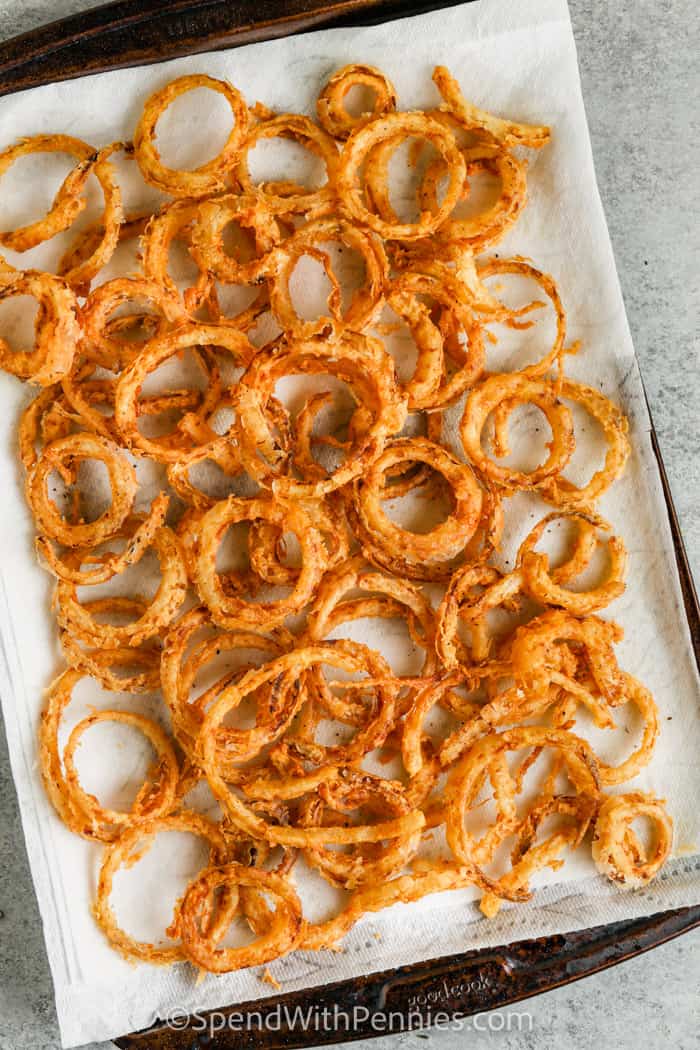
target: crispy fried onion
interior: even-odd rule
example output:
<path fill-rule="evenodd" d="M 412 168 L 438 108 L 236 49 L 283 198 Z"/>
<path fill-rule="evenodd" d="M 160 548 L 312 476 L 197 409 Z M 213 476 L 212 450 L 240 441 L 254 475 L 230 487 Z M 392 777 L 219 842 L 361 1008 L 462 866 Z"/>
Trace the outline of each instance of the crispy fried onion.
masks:
<path fill-rule="evenodd" d="M 113 367 L 115 362 L 128 364 L 140 353 L 141 347 L 124 336 L 109 323 L 113 313 L 126 304 L 136 301 L 144 301 L 157 309 L 158 313 L 137 315 L 130 321 L 153 319 L 155 327 L 149 334 L 153 337 L 162 336 L 167 329 L 185 321 L 186 313 L 178 296 L 172 290 L 162 288 L 157 282 L 138 277 L 121 277 L 106 282 L 91 292 L 81 311 L 83 338 L 87 344 L 88 355 L 104 366 Z"/>
<path fill-rule="evenodd" d="M 460 197 L 466 173 L 465 161 L 450 130 L 423 112 L 404 112 L 387 114 L 356 130 L 349 137 L 342 152 L 336 187 L 343 211 L 352 219 L 370 228 L 387 240 L 412 241 L 432 234 L 446 221 Z M 402 223 L 395 218 L 387 221 L 369 207 L 363 198 L 361 183 L 361 168 L 376 147 L 386 142 L 394 149 L 404 140 L 415 136 L 430 143 L 437 150 L 447 169 L 448 184 L 439 207 L 434 212 L 423 211 L 417 222 Z"/>
<path fill-rule="evenodd" d="M 286 954 L 298 946 L 304 927 L 300 900 L 289 880 L 275 873 L 232 862 L 222 866 L 206 868 L 189 886 L 178 909 L 172 929 L 181 939 L 183 952 L 192 963 L 209 972 L 225 973 L 255 965 L 261 965 Z M 222 886 L 236 891 L 245 887 L 274 900 L 274 909 L 266 908 L 268 920 L 265 931 L 251 944 L 237 948 L 217 947 L 221 929 L 213 933 L 208 929 L 214 892 Z"/>
<path fill-rule="evenodd" d="M 215 621 L 221 626 L 229 628 L 264 625 L 268 628 L 281 624 L 288 615 L 299 612 L 313 595 L 325 569 L 327 554 L 320 532 L 314 525 L 312 519 L 300 505 L 268 497 L 241 500 L 231 496 L 227 501 L 220 501 L 200 518 L 198 529 L 197 554 L 194 566 L 194 581 L 201 599 L 206 603 Z M 290 595 L 276 600 L 252 603 L 236 594 L 227 593 L 216 567 L 217 552 L 222 539 L 229 528 L 236 523 L 262 520 L 281 530 L 292 532 L 297 538 L 301 549 L 302 565 Z"/>
<path fill-rule="evenodd" d="M 138 404 L 141 388 L 148 375 L 170 358 L 190 349 L 194 358 L 201 367 L 208 380 L 195 414 L 205 422 L 219 406 L 222 395 L 222 386 L 214 349 L 222 349 L 231 354 L 236 365 L 245 364 L 250 358 L 253 349 L 244 334 L 231 328 L 216 325 L 192 324 L 177 329 L 161 338 L 150 341 L 139 356 L 120 375 L 116 388 L 114 406 L 114 422 L 125 445 L 133 452 L 144 454 L 164 463 L 176 462 L 192 446 L 192 438 L 179 428 L 165 435 L 151 438 L 145 436 L 138 428 Z"/>
<path fill-rule="evenodd" d="M 481 129 L 489 133 L 496 140 L 508 146 L 520 145 L 535 149 L 542 148 L 550 139 L 550 128 L 546 126 L 523 124 L 501 119 L 477 108 L 465 100 L 457 82 L 444 66 L 436 66 L 433 75 L 433 79 L 445 102 L 446 109 L 454 113 L 467 127 Z"/>
<path fill-rule="evenodd" d="M 242 96 L 230 83 L 202 74 L 196 74 L 179 77 L 151 95 L 146 102 L 134 135 L 134 147 L 136 159 L 145 181 L 176 197 L 200 197 L 221 189 L 225 184 L 225 177 L 236 159 L 248 129 L 248 109 Z M 230 106 L 234 119 L 234 125 L 221 152 L 213 159 L 193 170 L 176 170 L 166 167 L 161 161 L 159 152 L 155 144 L 156 125 L 164 110 L 180 95 L 197 88 L 206 88 L 222 95 Z"/>
<path fill-rule="evenodd" d="M 220 826 L 203 816 L 193 812 L 183 811 L 176 814 L 144 821 L 127 828 L 105 851 L 100 870 L 96 898 L 93 908 L 94 917 L 113 947 L 127 959 L 161 965 L 184 960 L 186 956 L 181 943 L 160 946 L 138 940 L 127 933 L 118 925 L 110 899 L 115 875 L 122 868 L 133 866 L 151 846 L 157 835 L 171 831 L 186 832 L 201 838 L 209 844 L 211 865 L 226 863 L 229 847 Z M 212 917 L 211 932 L 225 930 L 234 914 L 238 901 L 236 894 L 228 894 L 220 904 L 220 911 Z M 173 920 L 177 921 L 177 905 Z"/>
<path fill-rule="evenodd" d="M 100 611 L 109 611 L 80 601 L 76 584 L 65 578 L 60 578 L 56 589 L 57 619 L 60 627 L 85 643 L 100 648 L 134 647 L 155 636 L 174 619 L 183 603 L 187 589 L 187 576 L 182 549 L 174 532 L 166 526 L 159 526 L 150 540 L 149 547 L 156 553 L 160 567 L 160 582 L 156 593 L 135 620 L 119 625 L 99 622 L 95 617 Z M 84 560 L 84 551 L 77 549 L 65 558 L 69 570 L 78 570 Z"/>
<path fill-rule="evenodd" d="M 611 526 L 598 515 L 579 512 L 564 512 L 546 515 L 525 539 L 519 548 L 517 560 L 522 576 L 522 583 L 524 591 L 543 605 L 560 606 L 580 617 L 604 608 L 623 593 L 627 558 L 627 551 L 621 538 L 613 534 Z M 564 520 L 575 522 L 578 531 L 572 555 L 555 569 L 550 569 L 548 556 L 534 549 L 549 524 Z M 561 586 L 585 570 L 597 547 L 602 544 L 599 533 L 608 534 L 607 548 L 609 561 L 605 581 L 590 590 L 576 591 Z"/>
<path fill-rule="evenodd" d="M 484 344 L 480 324 L 483 319 L 475 314 L 475 300 L 465 283 L 446 268 L 431 267 L 432 272 L 427 274 L 411 271 L 403 271 L 392 281 L 387 299 L 390 306 L 408 325 L 418 350 L 416 366 L 411 378 L 405 385 L 411 408 L 435 408 L 453 402 L 481 377 L 485 361 Z M 454 340 L 458 330 L 466 336 L 466 348 L 459 343 L 460 364 L 456 371 L 447 377 L 445 355 L 455 356 Z M 438 322 L 418 296 L 425 296 L 442 310 Z M 445 322 L 448 318 L 450 323 L 449 332 L 454 342 L 446 344 Z"/>
<path fill-rule="evenodd" d="M 300 807 L 300 823 L 302 827 L 322 827 L 332 823 L 346 824 L 348 815 L 356 811 L 384 816 L 400 817 L 411 812 L 413 807 L 400 783 L 353 770 L 341 769 L 336 779 L 325 780 L 319 785 L 318 793 L 307 796 Z M 379 882 L 399 872 L 417 851 L 421 838 L 420 827 L 391 839 L 387 845 L 376 843 L 358 844 L 345 853 L 326 849 L 321 846 L 310 846 L 303 851 L 306 862 L 321 872 L 325 879 L 333 885 L 347 889 Z"/>
<path fill-rule="evenodd" d="M 75 558 L 72 565 L 57 554 L 50 541 L 44 536 L 37 537 L 36 546 L 40 557 L 57 577 L 79 585 L 93 585 L 106 582 L 138 561 L 153 543 L 156 531 L 164 524 L 170 498 L 167 493 L 161 492 L 154 500 L 147 515 L 134 515 L 126 520 L 122 528 L 117 530 L 109 537 L 110 541 L 123 538 L 127 541 L 124 550 L 119 553 L 96 554 L 93 547 L 79 551 L 92 567 L 86 570 L 75 566 Z"/>
<path fill-rule="evenodd" d="M 251 630 L 222 631 L 214 628 L 209 610 L 201 606 L 190 610 L 171 627 L 165 637 L 160 665 L 162 694 L 169 710 L 172 725 L 177 740 L 191 759 L 195 760 L 195 742 L 203 723 L 208 705 L 242 672 L 226 672 L 216 679 L 193 700 L 192 696 L 196 679 L 217 656 L 243 651 L 260 653 L 273 659 L 293 647 L 293 637 L 280 627 L 267 634 Z M 268 740 L 278 714 L 270 706 L 271 692 L 264 688 L 257 691 L 260 721 L 255 733 L 249 733 L 246 737 L 224 725 L 219 725 L 216 731 L 217 763 L 220 769 L 226 768 L 228 776 L 234 776 L 235 765 L 233 760 L 240 751 L 245 738 L 247 750 L 254 752 Z M 202 631 L 207 636 L 196 639 Z"/>
<path fill-rule="evenodd" d="M 339 140 L 346 140 L 351 133 L 376 118 L 395 111 L 397 103 L 396 91 L 386 76 L 378 69 L 372 66 L 353 63 L 341 68 L 334 73 L 324 87 L 317 100 L 316 106 L 319 122 L 328 133 Z M 349 113 L 345 105 L 346 96 L 355 87 L 369 89 L 375 96 L 371 111 L 364 111 L 356 116 Z"/>
<path fill-rule="evenodd" d="M 673 836 L 673 823 L 663 801 L 643 792 L 631 792 L 606 798 L 599 811 L 595 826 L 592 849 L 594 860 L 599 871 L 613 881 L 632 888 L 646 885 L 656 874 L 671 852 Z M 653 828 L 653 841 L 648 850 L 643 847 L 632 826 L 637 818 L 648 818 Z"/>
<path fill-rule="evenodd" d="M 317 339 L 270 347 L 259 352 L 242 377 L 234 393 L 237 418 L 232 429 L 239 445 L 243 463 L 251 476 L 283 498 L 316 499 L 337 489 L 363 472 L 382 450 L 388 438 L 401 429 L 406 413 L 406 404 L 397 386 L 393 362 L 378 340 L 347 332 L 340 340 L 329 342 Z M 358 433 L 342 464 L 330 476 L 311 482 L 299 481 L 282 473 L 289 458 L 289 450 L 280 446 L 271 431 L 264 413 L 277 381 L 284 375 L 299 374 L 331 374 L 349 385 L 358 404 L 357 413 L 363 421 L 357 426 Z"/>
<path fill-rule="evenodd" d="M 299 680 L 300 673 L 310 666 L 321 663 L 351 671 L 363 671 L 372 652 L 357 644 L 339 641 L 331 644 L 307 646 L 280 657 L 263 667 L 249 672 L 237 683 L 224 690 L 207 712 L 198 740 L 198 759 L 214 794 L 233 823 L 240 829 L 253 837 L 284 845 L 303 847 L 316 844 L 350 844 L 362 842 L 376 842 L 402 835 L 424 826 L 423 813 L 415 810 L 391 820 L 368 825 L 301 828 L 271 824 L 259 816 L 230 789 L 217 764 L 215 731 L 227 713 L 240 704 L 243 698 L 262 685 L 272 681 L 276 695 L 274 728 L 267 734 L 270 739 L 279 737 L 299 709 L 306 696 Z M 384 698 L 375 716 L 355 738 L 362 736 L 362 754 L 380 741 L 393 720 L 394 692 L 385 688 L 379 690 Z M 250 757 L 249 749 L 241 748 L 241 757 Z M 304 793 L 305 786 L 301 785 L 300 793 Z"/>
<path fill-rule="evenodd" d="M 482 489 L 472 470 L 441 446 L 422 438 L 406 438 L 393 441 L 373 462 L 368 470 L 355 482 L 353 492 L 354 523 L 365 555 L 369 560 L 398 575 L 404 574 L 414 579 L 441 579 L 449 576 L 456 560 L 474 536 L 482 518 Z M 430 464 L 445 480 L 449 486 L 452 503 L 451 513 L 445 521 L 423 534 L 413 533 L 394 523 L 380 506 L 388 494 L 385 484 L 385 473 L 397 464 L 416 461 Z"/>
<path fill-rule="evenodd" d="M 70 372 L 81 335 L 78 319 L 78 304 L 74 294 L 64 280 L 45 273 L 27 271 L 0 275 L 0 302 L 16 296 L 27 295 L 35 299 L 39 306 L 35 326 L 35 342 L 32 349 L 14 350 L 0 337 L 0 367 L 19 377 L 42 386 L 49 386 Z"/>
<path fill-rule="evenodd" d="M 320 213 L 330 204 L 336 188 L 339 159 L 338 148 L 332 137 L 306 117 L 294 114 L 284 114 L 263 120 L 253 125 L 243 143 L 237 163 L 234 169 L 236 178 L 244 193 L 260 195 L 266 206 L 276 214 L 283 214 L 305 212 L 308 218 Z M 249 154 L 259 142 L 271 138 L 290 139 L 300 144 L 322 160 L 325 165 L 327 180 L 319 189 L 308 189 L 303 186 L 287 183 L 255 184 L 249 170 Z"/>
<path fill-rule="evenodd" d="M 385 286 L 388 279 L 388 263 L 381 241 L 371 234 L 350 223 L 337 218 L 322 218 L 303 226 L 283 242 L 265 261 L 266 272 L 272 277 L 270 296 L 271 309 L 279 324 L 285 331 L 304 338 L 329 325 L 346 326 L 358 332 L 371 324 L 383 307 Z M 303 254 L 319 258 L 331 285 L 331 291 L 328 300 L 329 317 L 322 317 L 314 321 L 304 322 L 298 316 L 293 304 L 290 292 L 290 279 L 299 259 Z M 358 253 L 364 263 L 364 282 L 354 293 L 346 309 L 342 309 L 342 290 L 327 253 L 317 246 L 328 243 L 337 243 Z"/>
<path fill-rule="evenodd" d="M 559 398 L 559 392 L 556 383 L 527 376 L 521 372 L 507 375 L 492 375 L 473 389 L 468 399 L 460 425 L 460 434 L 466 455 L 491 481 L 508 489 L 525 489 L 541 487 L 544 482 L 561 471 L 572 456 L 575 446 L 573 422 L 570 411 Z M 543 413 L 552 431 L 552 439 L 549 445 L 549 454 L 544 462 L 532 470 L 523 471 L 497 465 L 482 448 L 482 435 L 489 416 L 494 413 L 496 424 L 493 443 L 495 452 L 500 458 L 510 453 L 506 431 L 507 417 L 518 403 L 533 404 Z"/>
<path fill-rule="evenodd" d="M 85 838 L 109 842 L 117 838 L 123 828 L 167 815 L 174 805 L 179 774 L 179 764 L 169 736 L 153 719 L 131 712 L 119 710 L 98 710 L 82 719 L 71 731 L 61 761 L 58 738 L 62 715 L 71 700 L 74 689 L 84 676 L 79 672 L 71 669 L 64 672 L 52 685 L 41 718 L 39 738 L 42 779 L 48 796 L 58 814 L 69 829 Z M 97 799 L 82 788 L 75 763 L 75 753 L 86 732 L 94 725 L 106 721 L 113 723 L 120 722 L 139 730 L 148 740 L 158 756 L 129 810 L 125 812 L 102 806 Z M 111 655 L 113 662 L 117 662 L 116 654 Z M 127 662 L 124 655 L 118 660 Z"/>
<path fill-rule="evenodd" d="M 519 218 L 527 202 L 526 162 L 513 155 L 507 148 L 496 149 L 490 141 L 461 149 L 466 165 L 466 177 L 461 196 L 467 200 L 471 194 L 470 179 L 482 172 L 499 179 L 500 189 L 498 198 L 492 205 L 466 217 L 451 216 L 438 231 L 437 238 L 448 247 L 469 246 L 476 254 L 498 243 Z M 430 165 L 424 174 L 419 189 L 418 199 L 423 209 L 432 212 L 437 212 L 440 186 L 445 174 L 444 162 L 438 160 Z M 455 122 L 457 129 L 464 127 L 464 123 L 450 113 L 438 111 L 430 115 L 442 123 Z"/>
<path fill-rule="evenodd" d="M 585 741 L 571 733 L 534 726 L 524 726 L 501 733 L 490 733 L 480 738 L 452 767 L 445 792 L 445 818 L 447 839 L 457 861 L 463 864 L 484 864 L 490 862 L 501 843 L 511 835 L 521 833 L 524 821 L 516 809 L 517 782 L 506 763 L 508 752 L 528 747 L 551 749 L 565 755 L 568 775 L 583 803 L 572 802 L 568 809 L 577 826 L 564 832 L 554 833 L 539 847 L 530 845 L 534 831 L 542 818 L 552 812 L 563 812 L 561 797 L 545 803 L 546 812 L 539 812 L 535 819 L 531 815 L 527 831 L 517 844 L 511 870 L 498 882 L 482 905 L 488 915 L 496 912 L 501 890 L 527 889 L 530 873 L 551 862 L 565 847 L 581 840 L 595 812 L 600 780 L 595 756 Z M 490 781 L 498 817 L 478 839 L 465 827 L 465 815 L 473 806 L 487 776 Z"/>
<path fill-rule="evenodd" d="M 57 439 L 46 446 L 26 481 L 26 495 L 40 530 L 45 536 L 69 548 L 94 547 L 115 535 L 130 514 L 137 489 L 135 470 L 115 444 L 94 434 L 77 433 Z M 49 495 L 47 489 L 48 478 L 55 471 L 69 487 L 77 482 L 77 464 L 85 459 L 103 463 L 108 473 L 111 493 L 111 504 L 94 522 L 67 521 Z"/>
<path fill-rule="evenodd" d="M 104 207 L 101 219 L 88 249 L 72 258 L 65 254 L 59 265 L 61 275 L 66 284 L 81 293 L 111 257 L 119 238 L 122 216 L 121 196 L 113 168 L 108 159 L 111 154 L 123 148 L 122 143 L 114 143 L 98 151 L 82 141 L 66 135 L 39 135 L 24 140 L 0 154 L 0 177 L 19 157 L 38 152 L 53 152 L 66 153 L 76 158 L 78 162 L 61 184 L 48 213 L 40 220 L 14 230 L 0 233 L 0 245 L 19 252 L 27 251 L 69 228 L 87 205 L 86 186 L 90 174 L 96 177 L 103 193 Z"/>

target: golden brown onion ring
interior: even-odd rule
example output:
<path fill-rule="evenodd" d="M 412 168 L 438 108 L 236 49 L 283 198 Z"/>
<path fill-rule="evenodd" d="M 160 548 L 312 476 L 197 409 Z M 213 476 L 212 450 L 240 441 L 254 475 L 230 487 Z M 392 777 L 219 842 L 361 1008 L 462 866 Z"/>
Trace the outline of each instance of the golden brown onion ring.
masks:
<path fill-rule="evenodd" d="M 570 411 L 559 399 L 556 384 L 517 373 L 507 375 L 492 375 L 473 389 L 468 399 L 460 425 L 460 433 L 466 456 L 492 481 L 511 489 L 540 487 L 544 481 L 562 470 L 571 457 L 575 448 L 573 423 Z M 482 449 L 481 438 L 488 417 L 504 403 L 511 407 L 518 403 L 532 403 L 540 409 L 547 419 L 552 430 L 553 438 L 549 445 L 548 458 L 534 470 L 522 471 L 496 465 Z M 502 456 L 510 451 L 500 438 L 496 451 Z"/>
<path fill-rule="evenodd" d="M 287 953 L 297 947 L 303 930 L 303 918 L 300 900 L 290 882 L 283 877 L 272 872 L 231 862 L 221 867 L 211 867 L 201 872 L 189 886 L 178 909 L 173 928 L 181 938 L 183 951 L 191 963 L 213 973 L 226 973 L 256 965 L 262 965 Z M 272 898 L 275 904 L 267 929 L 251 944 L 236 948 L 216 948 L 215 938 L 202 929 L 203 920 L 209 919 L 210 899 L 216 890 L 222 886 L 236 888 L 249 887 Z"/>
<path fill-rule="evenodd" d="M 343 149 L 336 185 L 342 208 L 349 218 L 370 228 L 387 240 L 410 241 L 430 235 L 446 221 L 460 196 L 466 173 L 465 161 L 450 131 L 422 112 L 406 112 L 385 115 L 352 133 Z M 434 213 L 424 212 L 416 223 L 389 222 L 370 210 L 363 201 L 359 183 L 361 166 L 373 148 L 387 139 L 398 140 L 399 136 L 406 138 L 416 136 L 431 143 L 441 156 L 447 168 L 449 182 L 440 206 Z"/>
<path fill-rule="evenodd" d="M 95 546 L 114 536 L 131 512 L 137 489 L 135 470 L 118 447 L 104 438 L 88 433 L 76 433 L 54 441 L 45 447 L 26 484 L 26 495 L 40 530 L 45 536 L 71 548 Z M 55 470 L 69 482 L 75 481 L 76 464 L 82 460 L 95 460 L 103 463 L 107 469 L 112 497 L 110 506 L 93 522 L 69 523 L 59 512 L 54 502 L 47 493 L 47 482 L 50 474 Z"/>
<path fill-rule="evenodd" d="M 175 815 L 149 820 L 126 829 L 116 841 L 107 847 L 101 865 L 93 913 L 98 924 L 113 947 L 127 959 L 162 965 L 184 960 L 185 956 L 181 943 L 160 946 L 140 941 L 120 929 L 110 901 L 114 878 L 120 868 L 129 866 L 142 856 L 158 834 L 169 831 L 186 832 L 202 838 L 210 845 L 210 864 L 220 864 L 226 861 L 229 847 L 219 825 L 195 812 L 182 811 Z M 237 902 L 235 897 L 224 910 L 230 919 Z"/>
<path fill-rule="evenodd" d="M 248 129 L 248 111 L 243 97 L 230 83 L 202 74 L 196 74 L 179 77 L 151 95 L 146 102 L 134 136 L 135 157 L 145 181 L 163 191 L 177 197 L 200 197 L 219 191 L 225 184 L 225 177 L 235 161 Z M 216 157 L 193 170 L 175 170 L 164 166 L 154 141 L 157 123 L 164 110 L 180 95 L 197 88 L 206 88 L 221 94 L 229 104 L 234 118 L 234 125 L 223 148 Z"/>
<path fill-rule="evenodd" d="M 354 63 L 345 66 L 335 72 L 330 78 L 320 93 L 316 104 L 317 116 L 322 127 L 335 138 L 341 140 L 347 139 L 352 132 L 384 114 L 395 111 L 397 103 L 396 90 L 386 76 L 376 67 Z M 346 96 L 351 89 L 357 86 L 368 88 L 376 95 L 371 111 L 354 116 L 349 113 L 344 104 Z"/>
<path fill-rule="evenodd" d="M 673 822 L 666 810 L 664 802 L 650 794 L 639 792 L 631 792 L 607 798 L 601 807 L 596 821 L 592 847 L 593 859 L 599 871 L 611 880 L 632 888 L 646 885 L 657 873 L 671 852 L 673 835 Z M 655 841 L 648 853 L 641 845 L 631 826 L 634 819 L 647 817 L 652 823 Z"/>
<path fill-rule="evenodd" d="M 207 605 L 215 622 L 225 628 L 240 628 L 262 626 L 268 628 L 281 624 L 288 615 L 299 612 L 314 594 L 326 566 L 326 550 L 319 532 L 308 515 L 300 505 L 269 498 L 241 499 L 231 497 L 225 501 L 220 501 L 202 516 L 199 523 L 198 552 L 194 566 L 195 585 L 201 598 Z M 266 521 L 283 531 L 291 531 L 296 535 L 301 548 L 302 566 L 292 592 L 288 597 L 268 602 L 249 602 L 240 597 L 226 593 L 216 568 L 216 557 L 221 540 L 230 526 L 240 522 L 260 520 Z"/>
<path fill-rule="evenodd" d="M 29 295 L 39 303 L 39 309 L 35 326 L 35 346 L 30 350 L 13 351 L 5 340 L 0 337 L 0 367 L 19 377 L 42 386 L 49 386 L 70 372 L 81 333 L 78 318 L 78 304 L 75 296 L 64 280 L 45 273 L 30 271 L 16 272 L 0 277 L 0 302 L 16 296 Z"/>

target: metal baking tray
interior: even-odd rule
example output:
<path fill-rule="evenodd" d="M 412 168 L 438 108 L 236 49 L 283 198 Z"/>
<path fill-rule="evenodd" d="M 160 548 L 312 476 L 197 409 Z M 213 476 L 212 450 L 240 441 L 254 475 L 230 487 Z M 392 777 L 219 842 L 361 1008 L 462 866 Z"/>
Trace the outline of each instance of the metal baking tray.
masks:
<path fill-rule="evenodd" d="M 342 1042 L 377 1035 L 371 1015 L 381 1012 L 403 1017 L 413 1030 L 439 1011 L 463 1017 L 508 1005 L 573 981 L 640 954 L 700 925 L 700 907 L 691 907 L 550 937 L 520 941 L 494 948 L 471 951 L 310 989 L 219 1009 L 217 1015 L 257 1013 L 261 1020 L 249 1029 L 245 1023 L 226 1024 L 214 1036 L 202 1034 L 201 1014 L 197 1015 L 197 1031 L 191 1022 L 179 1030 L 163 1024 L 113 1040 L 122 1050 L 191 1050 L 206 1045 L 211 1050 L 242 1050 L 248 1046 L 268 1050 Z M 236 0 L 117 0 L 0 43 L 0 95 L 97 72 L 166 60 L 184 55 L 232 47 L 320 28 L 365 25 L 457 5 L 457 0 Z M 696 661 L 700 669 L 700 608 L 653 423 L 651 437 L 667 506 L 681 588 Z M 288 1027 L 284 1019 L 313 1006 L 313 1016 L 322 1018 L 324 1006 L 332 1010 L 337 1004 L 358 1019 L 352 1031 L 313 1024 L 305 1031 Z M 280 1005 L 281 1026 L 265 1024 L 266 1015 L 276 1014 Z"/>

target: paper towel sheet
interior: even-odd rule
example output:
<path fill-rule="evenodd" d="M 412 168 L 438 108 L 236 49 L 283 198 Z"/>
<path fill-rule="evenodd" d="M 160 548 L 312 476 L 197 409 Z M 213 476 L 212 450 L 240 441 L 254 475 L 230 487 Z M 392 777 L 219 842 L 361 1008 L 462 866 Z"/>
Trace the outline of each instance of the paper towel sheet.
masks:
<path fill-rule="evenodd" d="M 600 509 L 622 534 L 631 554 L 626 594 L 605 612 L 626 626 L 619 661 L 652 688 L 661 709 L 661 734 L 651 766 L 632 784 L 666 798 L 675 822 L 675 858 L 656 882 L 640 892 L 623 892 L 595 875 L 589 860 L 577 855 L 561 871 L 538 877 L 536 898 L 525 907 L 507 908 L 492 922 L 482 919 L 467 894 L 442 894 L 365 919 L 347 936 L 342 953 L 296 953 L 270 967 L 286 992 L 480 946 L 574 929 L 700 902 L 698 779 L 698 680 L 683 610 L 665 506 L 649 436 L 649 423 L 595 177 L 568 12 L 564 0 L 481 0 L 475 3 L 367 29 L 328 31 L 40 88 L 0 100 L 2 147 L 23 135 L 62 131 L 99 145 L 131 135 L 146 95 L 178 75 L 200 71 L 231 80 L 251 103 L 258 99 L 275 109 L 312 113 L 317 92 L 331 71 L 352 60 L 379 65 L 396 84 L 402 109 L 438 103 L 430 78 L 434 64 L 446 64 L 474 103 L 517 120 L 551 124 L 554 134 L 548 148 L 530 155 L 528 209 L 498 252 L 527 255 L 556 278 L 568 312 L 569 340 L 582 339 L 583 351 L 567 361 L 567 373 L 619 400 L 631 420 L 634 452 L 623 479 L 605 496 Z M 37 771 L 36 730 L 44 690 L 62 664 L 49 605 L 51 582 L 33 557 L 33 523 L 25 505 L 16 450 L 16 421 L 32 392 L 4 373 L 0 378 L 0 487 L 5 505 L 0 520 L 0 685 L 12 763 L 34 882 L 41 909 L 64 1047 L 107 1038 L 146 1026 L 175 1009 L 188 1012 L 273 995 L 256 970 L 196 981 L 190 968 L 130 967 L 110 949 L 89 914 L 100 850 L 71 835 L 57 820 L 44 796 Z M 134 933 L 161 930 L 196 858 L 178 840 L 149 864 L 119 903 Z M 52 159 L 31 158 L 0 198 L 0 227 L 6 228 L 37 214 Z M 202 136 L 221 134 L 221 111 L 201 113 L 186 104 L 180 111 L 180 155 L 170 161 L 186 165 L 201 148 Z M 614 761 L 629 750 L 635 726 L 622 724 L 605 756 Z M 157 711 L 159 699 L 102 696 L 99 703 Z M 532 525 L 524 504 L 506 540 L 510 550 Z M 368 640 L 397 655 L 401 639 L 384 636 Z M 310 876 L 303 897 L 328 902 Z M 118 744 L 128 756 L 133 742 L 127 733 Z M 86 693 L 75 700 L 79 710 L 95 698 Z M 140 756 L 134 753 L 133 768 L 119 775 L 136 775 Z M 160 125 L 166 131 L 175 127 L 170 113 Z M 31 265 L 42 265 L 40 248 Z"/>

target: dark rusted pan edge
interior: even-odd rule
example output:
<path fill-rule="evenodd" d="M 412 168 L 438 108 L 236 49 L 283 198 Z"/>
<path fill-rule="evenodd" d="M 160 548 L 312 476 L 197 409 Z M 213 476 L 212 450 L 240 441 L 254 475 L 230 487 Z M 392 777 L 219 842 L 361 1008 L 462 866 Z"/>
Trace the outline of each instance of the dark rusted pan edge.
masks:
<path fill-rule="evenodd" d="M 286 1048 L 317 1046 L 404 1031 L 415 1031 L 436 1021 L 444 1024 L 446 1017 L 463 1018 L 509 1005 L 576 980 L 633 957 L 700 925 L 700 907 L 666 912 L 636 920 L 615 923 L 558 936 L 523 941 L 487 950 L 478 950 L 290 994 L 193 1015 L 183 1029 L 161 1025 L 113 1040 L 123 1050 L 196 1050 L 199 1046 L 215 1050 L 280 1050 Z M 288 1023 L 296 1008 L 309 1013 L 311 1021 L 307 1028 Z M 338 1023 L 335 1008 L 343 1012 Z"/>
<path fill-rule="evenodd" d="M 453 6 L 464 0 L 418 0 L 414 4 L 402 0 L 229 0 L 119 0 L 42 27 L 0 44 L 0 96 L 53 82 L 72 79 L 92 73 L 162 61 L 195 53 L 233 47 L 319 28 L 362 22 L 367 24 Z"/>
<path fill-rule="evenodd" d="M 276 1032 L 263 1025 L 248 1031 L 227 1027 L 211 1039 L 203 1038 L 198 1018 L 181 1030 L 161 1025 L 114 1040 L 124 1050 L 191 1050 L 202 1045 L 214 1050 L 242 1050 L 251 1046 L 265 1050 L 341 1042 L 379 1034 L 372 1019 L 378 1012 L 404 1017 L 406 1029 L 430 1023 L 438 1011 L 466 1016 L 508 1005 L 575 980 L 635 956 L 700 925 L 700 907 L 676 910 L 563 935 L 518 942 L 493 949 L 477 950 L 247 1004 L 233 1005 L 216 1012 L 221 1015 L 261 1013 L 263 1019 L 280 1005 L 320 1011 L 339 1005 L 349 1011 L 359 1007 L 361 1018 L 351 1029 L 292 1031 L 284 1022 Z M 368 24 L 456 5 L 459 0 L 286 0 L 121 0 L 48 25 L 0 44 L 0 95 L 107 70 L 161 61 L 183 55 L 230 47 L 336 25 Z M 682 593 L 696 659 L 700 668 L 700 610 L 656 433 L 651 426 L 651 438 L 666 499 Z"/>

